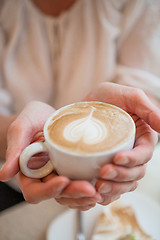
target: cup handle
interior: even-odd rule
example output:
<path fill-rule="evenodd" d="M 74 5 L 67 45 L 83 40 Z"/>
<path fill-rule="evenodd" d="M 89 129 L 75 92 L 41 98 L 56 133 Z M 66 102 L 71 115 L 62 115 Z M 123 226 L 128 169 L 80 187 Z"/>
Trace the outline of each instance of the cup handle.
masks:
<path fill-rule="evenodd" d="M 53 171 L 54 167 L 51 161 L 50 159 L 43 167 L 42 167 L 38 169 L 29 169 L 27 165 L 29 160 L 34 154 L 42 152 L 48 152 L 48 150 L 45 143 L 41 142 L 37 142 L 30 145 L 24 149 L 20 156 L 19 162 L 21 171 L 25 176 L 32 178 L 42 178 L 46 176 Z"/>

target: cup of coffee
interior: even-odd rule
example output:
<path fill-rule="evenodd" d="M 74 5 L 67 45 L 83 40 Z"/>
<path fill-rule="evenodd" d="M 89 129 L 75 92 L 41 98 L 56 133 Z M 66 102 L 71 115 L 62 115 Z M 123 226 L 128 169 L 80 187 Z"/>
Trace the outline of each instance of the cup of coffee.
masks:
<path fill-rule="evenodd" d="M 135 137 L 135 125 L 133 120 L 130 115 L 123 110 L 115 106 L 106 103 L 98 102 L 77 102 L 61 108 L 53 113 L 53 114 L 46 122 L 44 128 L 44 134 L 45 142 L 37 142 L 32 144 L 25 148 L 20 157 L 20 168 L 24 175 L 33 178 L 41 178 L 49 174 L 55 169 L 59 175 L 63 175 L 73 179 L 91 180 L 99 176 L 99 170 L 104 164 L 112 162 L 113 157 L 118 153 L 124 150 L 129 150 L 133 148 Z M 50 160 L 42 167 L 38 169 L 30 169 L 27 165 L 30 158 L 35 154 L 42 152 L 48 152 Z"/>

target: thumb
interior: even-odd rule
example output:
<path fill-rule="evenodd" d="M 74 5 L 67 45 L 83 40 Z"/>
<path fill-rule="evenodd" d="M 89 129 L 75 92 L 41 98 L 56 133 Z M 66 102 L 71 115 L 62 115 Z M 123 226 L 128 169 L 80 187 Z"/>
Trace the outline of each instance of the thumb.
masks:
<path fill-rule="evenodd" d="M 50 106 L 46 104 L 39 102 L 35 102 L 35 101 L 28 104 L 17 118 L 11 125 L 9 128 L 7 136 L 7 145 L 8 145 L 6 153 L 6 161 L 0 171 L 0 181 L 7 181 L 16 175 L 19 171 L 19 157 L 23 150 L 33 141 L 34 137 L 38 132 L 43 130 L 43 125 L 44 127 L 45 122 L 52 113 L 53 113 L 54 109 Z"/>
<path fill-rule="evenodd" d="M 24 122 L 20 124 L 18 118 L 11 126 L 9 129 L 8 134 L 8 139 L 7 144 L 8 142 L 8 147 L 6 153 L 6 161 L 2 167 L 0 171 L 0 181 L 6 181 L 10 179 L 16 175 L 19 171 L 19 157 L 24 148 L 28 145 L 29 145 L 33 137 L 30 131 L 27 130 L 30 129 L 30 125 L 28 124 L 25 125 L 25 121 L 22 121 Z M 22 127 L 23 123 L 24 124 L 23 130 Z"/>
<path fill-rule="evenodd" d="M 115 105 L 123 109 L 128 112 L 128 113 L 137 115 L 137 116 L 145 121 L 151 128 L 160 133 L 160 110 L 157 106 L 153 104 L 149 97 L 145 94 L 143 90 L 136 88 L 121 85 L 110 83 L 103 83 L 98 86 L 98 87 L 94 89 L 86 96 L 85 100 L 92 101 L 99 101 L 104 102 Z"/>
<path fill-rule="evenodd" d="M 4 182 L 9 180 L 16 175 L 19 171 L 19 165 L 18 161 L 20 160 L 18 160 L 21 153 L 22 152 L 15 151 L 15 155 L 14 153 L 12 154 L 13 156 L 11 160 L 10 159 L 9 157 L 1 168 L 0 171 L 0 181 L 4 181 Z"/>

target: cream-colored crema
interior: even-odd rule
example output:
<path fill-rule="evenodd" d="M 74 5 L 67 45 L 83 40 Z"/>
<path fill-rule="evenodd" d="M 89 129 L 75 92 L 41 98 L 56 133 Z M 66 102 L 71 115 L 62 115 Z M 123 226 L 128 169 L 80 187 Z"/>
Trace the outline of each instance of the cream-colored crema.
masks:
<path fill-rule="evenodd" d="M 48 128 L 49 137 L 54 143 L 71 151 L 82 153 L 90 153 L 101 152 L 112 149 L 114 147 L 115 147 L 131 138 L 134 134 L 134 127 L 133 123 L 127 113 L 113 106 L 107 104 L 94 102 L 87 103 L 77 103 L 61 110 L 58 114 L 54 116 Z"/>

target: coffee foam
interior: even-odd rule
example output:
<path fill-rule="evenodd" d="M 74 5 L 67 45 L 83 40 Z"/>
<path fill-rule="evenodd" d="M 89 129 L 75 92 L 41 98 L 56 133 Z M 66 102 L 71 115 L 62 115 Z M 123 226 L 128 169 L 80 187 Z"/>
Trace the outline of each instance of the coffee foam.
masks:
<path fill-rule="evenodd" d="M 84 103 L 75 104 L 63 109 L 57 114 L 52 118 L 52 121 L 48 128 L 49 137 L 51 141 L 59 146 L 69 150 L 69 151 L 81 153 L 93 153 L 106 151 L 116 147 L 131 138 L 134 134 L 134 127 L 133 123 L 128 115 L 123 111 L 110 105 L 103 103 L 92 102 L 88 103 Z"/>
<path fill-rule="evenodd" d="M 93 117 L 93 112 L 97 109 L 93 108 L 92 109 L 88 116 L 85 117 L 74 121 L 68 124 L 64 129 L 63 135 L 66 140 L 72 142 L 77 142 L 81 140 L 85 143 L 88 144 L 96 144 L 103 141 L 106 137 L 107 133 L 107 129 L 105 125 L 100 121 L 97 119 Z"/>

